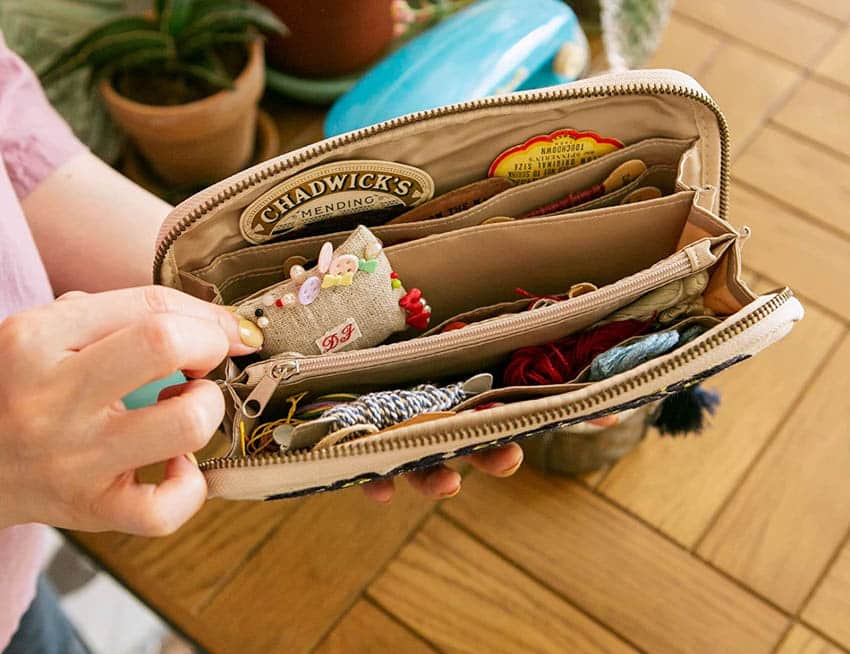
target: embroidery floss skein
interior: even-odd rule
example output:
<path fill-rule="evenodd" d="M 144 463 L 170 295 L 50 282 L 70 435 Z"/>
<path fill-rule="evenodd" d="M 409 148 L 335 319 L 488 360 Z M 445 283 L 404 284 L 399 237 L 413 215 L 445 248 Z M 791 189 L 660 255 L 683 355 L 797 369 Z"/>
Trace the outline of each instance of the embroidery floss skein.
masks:
<path fill-rule="evenodd" d="M 627 320 L 648 320 L 654 317 L 661 323 L 667 323 L 672 322 L 686 313 L 700 315 L 706 312 L 703 306 L 701 297 L 709 282 L 709 272 L 701 271 L 683 279 L 671 282 L 642 296 L 634 302 L 611 314 L 604 319 L 605 323 Z"/>
<path fill-rule="evenodd" d="M 596 381 L 605 379 L 633 368 L 690 341 L 705 331 L 706 327 L 696 324 L 677 330 L 672 330 L 648 334 L 639 338 L 632 342 L 616 346 L 596 356 L 592 361 L 589 373 L 589 381 Z"/>
<path fill-rule="evenodd" d="M 449 410 L 467 398 L 489 389 L 492 382 L 490 375 L 479 375 L 469 380 L 441 387 L 430 384 L 422 384 L 408 390 L 380 391 L 364 395 L 352 402 L 337 405 L 323 412 L 321 418 L 330 422 L 330 432 L 359 425 L 373 425 L 380 430 L 422 414 Z M 484 377 L 488 378 L 485 385 L 481 383 Z"/>
<path fill-rule="evenodd" d="M 652 333 L 641 337 L 637 340 L 627 344 L 614 347 L 596 356 L 592 361 L 589 376 L 589 381 L 598 381 L 631 369 L 655 357 L 672 350 L 680 341 L 679 333 L 674 330 L 669 331 Z"/>
<path fill-rule="evenodd" d="M 625 320 L 601 325 L 582 332 L 539 346 L 524 347 L 514 351 L 505 369 L 503 377 L 506 386 L 515 386 L 557 384 L 569 382 L 598 355 L 627 339 L 645 332 L 652 325 L 651 321 Z"/>

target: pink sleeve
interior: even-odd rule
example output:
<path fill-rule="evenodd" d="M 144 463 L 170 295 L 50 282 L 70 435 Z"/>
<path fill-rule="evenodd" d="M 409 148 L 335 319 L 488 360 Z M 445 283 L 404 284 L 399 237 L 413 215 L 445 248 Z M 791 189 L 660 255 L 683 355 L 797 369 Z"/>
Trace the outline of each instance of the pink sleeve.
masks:
<path fill-rule="evenodd" d="M 57 167 L 85 148 L 47 100 L 36 76 L 24 62 L 8 48 L 0 33 L 0 156 L 19 199 L 24 197 Z"/>

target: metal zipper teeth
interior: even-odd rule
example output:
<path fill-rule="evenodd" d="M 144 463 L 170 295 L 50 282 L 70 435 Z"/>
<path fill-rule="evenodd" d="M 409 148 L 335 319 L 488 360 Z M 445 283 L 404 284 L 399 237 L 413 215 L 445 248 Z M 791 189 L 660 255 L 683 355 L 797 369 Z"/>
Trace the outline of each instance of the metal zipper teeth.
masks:
<path fill-rule="evenodd" d="M 619 86 L 607 86 L 528 93 L 518 96 L 514 95 L 491 97 L 410 114 L 339 136 L 300 152 L 297 157 L 280 162 L 251 175 L 216 194 L 179 221 L 160 242 L 154 258 L 153 275 L 155 283 L 160 283 L 160 269 L 170 248 L 179 236 L 190 226 L 222 203 L 280 173 L 315 157 L 361 139 L 424 120 L 461 113 L 476 109 L 541 103 L 559 99 L 582 99 L 598 97 L 640 95 L 673 95 L 693 99 L 705 105 L 715 114 L 719 128 L 721 140 L 719 215 L 725 219 L 728 203 L 727 193 L 729 178 L 729 131 L 726 118 L 713 98 L 696 90 L 672 84 L 647 82 L 643 83 L 630 83 Z"/>
<path fill-rule="evenodd" d="M 612 400 L 625 393 L 650 383 L 657 378 L 687 364 L 747 330 L 784 305 L 794 294 L 786 287 L 773 298 L 752 312 L 705 340 L 697 343 L 637 376 L 627 379 L 598 393 L 558 408 L 507 420 L 485 423 L 473 428 L 464 428 L 424 436 L 377 439 L 365 443 L 355 440 L 337 447 L 310 452 L 300 452 L 281 455 L 269 454 L 240 458 L 214 458 L 201 463 L 199 468 L 204 471 L 309 462 L 326 459 L 375 454 L 388 451 L 437 445 L 487 436 L 497 438 L 510 432 L 531 431 L 548 425 L 566 421 L 580 414 L 590 414 L 595 407 Z"/>
<path fill-rule="evenodd" d="M 431 354 L 431 350 L 439 351 L 456 348 L 460 344 L 466 346 L 478 344 L 482 340 L 489 340 L 495 336 L 481 326 L 476 327 L 480 334 L 471 327 L 450 333 L 444 339 L 425 347 L 415 339 L 393 345 L 385 351 L 369 352 L 365 350 L 340 353 L 329 356 L 318 356 L 295 359 L 290 356 L 277 355 L 265 374 L 271 374 L 281 380 L 287 367 L 294 372 L 286 377 L 287 382 L 296 375 L 320 373 L 324 370 L 335 370 L 347 363 L 378 365 L 387 362 L 395 362 L 398 357 L 409 356 L 425 356 Z M 623 295 L 628 295 L 637 290 L 658 286 L 676 280 L 693 271 L 689 260 L 685 254 L 677 261 L 671 262 L 663 269 L 654 272 L 651 280 L 641 278 L 630 282 L 626 288 L 617 289 L 616 293 L 610 292 L 603 296 L 588 294 L 570 308 L 569 317 L 577 317 Z M 560 312 L 549 311 L 554 315 L 548 315 L 545 309 L 522 316 L 517 316 L 508 330 L 497 338 L 519 334 L 523 331 L 555 323 L 567 317 Z"/>

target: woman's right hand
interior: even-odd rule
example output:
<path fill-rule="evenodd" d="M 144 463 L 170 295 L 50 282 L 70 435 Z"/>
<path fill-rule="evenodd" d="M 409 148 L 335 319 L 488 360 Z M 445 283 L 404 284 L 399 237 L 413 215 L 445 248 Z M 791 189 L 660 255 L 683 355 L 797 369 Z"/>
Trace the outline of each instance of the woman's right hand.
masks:
<path fill-rule="evenodd" d="M 195 379 L 165 390 L 156 405 L 128 411 L 120 399 L 138 387 L 182 369 L 188 377 L 203 377 L 227 356 L 254 353 L 263 338 L 257 327 L 225 309 L 165 287 L 143 287 L 95 294 L 68 293 L 52 303 L 11 316 L 0 324 L 0 360 L 4 364 L 0 381 L 0 527 L 27 522 L 41 522 L 60 527 L 94 531 L 113 530 L 150 536 L 171 534 L 200 508 L 207 494 L 204 478 L 189 456 L 207 443 L 224 416 L 223 394 L 211 380 Z M 135 469 L 159 461 L 168 461 L 164 480 L 157 485 L 137 482 Z"/>

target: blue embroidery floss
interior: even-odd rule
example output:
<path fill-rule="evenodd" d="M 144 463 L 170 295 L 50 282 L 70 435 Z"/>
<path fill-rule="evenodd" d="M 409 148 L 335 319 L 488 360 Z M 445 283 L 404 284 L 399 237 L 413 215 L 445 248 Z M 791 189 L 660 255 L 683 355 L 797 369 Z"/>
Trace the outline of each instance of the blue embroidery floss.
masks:
<path fill-rule="evenodd" d="M 669 351 L 679 344 L 680 338 L 678 331 L 673 330 L 645 335 L 630 343 L 614 347 L 596 356 L 591 363 L 589 377 L 590 381 L 598 381 L 631 369 L 653 358 Z"/>
<path fill-rule="evenodd" d="M 631 369 L 655 357 L 666 353 L 679 346 L 684 345 L 706 331 L 706 327 L 699 324 L 693 324 L 684 328 L 680 331 L 674 330 L 653 333 L 640 337 L 632 342 L 614 347 L 596 356 L 591 363 L 589 378 L 592 382 L 601 380 Z"/>
<path fill-rule="evenodd" d="M 674 330 L 649 334 L 630 343 L 615 347 L 600 354 L 592 361 L 589 377 L 591 381 L 597 381 L 631 369 L 678 346 L 684 345 L 706 331 L 706 326 L 695 324 L 682 329 L 681 333 Z M 674 436 L 701 432 L 705 425 L 706 417 L 713 414 L 720 401 L 719 394 L 702 389 L 699 385 L 693 385 L 664 399 L 658 408 L 652 422 L 662 435 Z"/>

